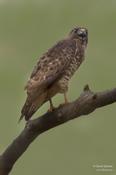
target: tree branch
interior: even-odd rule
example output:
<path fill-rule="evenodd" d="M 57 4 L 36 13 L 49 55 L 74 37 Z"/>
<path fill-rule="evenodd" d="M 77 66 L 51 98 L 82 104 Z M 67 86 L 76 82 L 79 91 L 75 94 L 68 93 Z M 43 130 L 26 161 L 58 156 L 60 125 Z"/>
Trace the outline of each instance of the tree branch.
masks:
<path fill-rule="evenodd" d="M 27 149 L 28 147 L 34 140 L 37 136 L 46 131 L 57 126 L 75 118 L 79 117 L 83 115 L 87 115 L 92 112 L 96 109 L 113 103 L 116 102 L 116 88 L 102 92 L 99 92 L 95 93 L 90 90 L 88 86 L 89 85 L 86 85 L 83 92 L 78 99 L 73 102 L 67 104 L 62 106 L 60 106 L 53 111 L 47 113 L 36 119 L 29 121 L 26 125 L 24 129 L 21 133 L 8 147 L 3 153 L 0 157 L 0 175 L 8 175 L 10 172 L 12 168 L 15 163 Z"/>

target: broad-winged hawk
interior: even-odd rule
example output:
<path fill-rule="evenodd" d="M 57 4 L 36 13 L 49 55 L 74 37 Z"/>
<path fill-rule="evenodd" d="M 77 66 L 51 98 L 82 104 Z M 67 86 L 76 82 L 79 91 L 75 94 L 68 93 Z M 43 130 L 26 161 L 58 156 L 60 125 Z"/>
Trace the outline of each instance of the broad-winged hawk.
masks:
<path fill-rule="evenodd" d="M 51 99 L 51 98 L 57 94 L 58 93 L 63 93 L 64 95 L 65 103 L 67 102 L 66 93 L 68 90 L 68 83 L 70 79 L 75 72 L 79 67 L 82 62 L 83 62 L 84 58 L 85 49 L 87 45 L 88 39 L 88 32 L 86 28 L 80 27 L 75 27 L 69 34 L 66 38 L 60 41 L 47 51 L 38 61 L 35 67 L 25 88 L 27 91 L 27 98 L 21 112 L 21 120 L 24 116 L 26 120 L 29 120 L 39 107 L 45 103 L 45 102 L 50 101 L 50 105 L 52 109 L 53 107 Z"/>

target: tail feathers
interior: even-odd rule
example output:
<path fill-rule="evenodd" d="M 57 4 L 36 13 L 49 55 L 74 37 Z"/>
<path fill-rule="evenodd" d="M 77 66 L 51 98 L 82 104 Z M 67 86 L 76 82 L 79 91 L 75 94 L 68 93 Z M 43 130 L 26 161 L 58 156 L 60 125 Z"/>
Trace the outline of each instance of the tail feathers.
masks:
<path fill-rule="evenodd" d="M 37 107 L 34 102 L 32 103 L 28 103 L 26 102 L 23 107 L 21 112 L 21 116 L 19 120 L 20 122 L 23 118 L 24 116 L 25 118 L 25 120 L 28 121 L 36 111 L 37 109 Z"/>
<path fill-rule="evenodd" d="M 44 100 L 43 95 L 41 99 L 41 95 L 40 97 L 35 99 L 32 101 L 27 98 L 27 99 L 21 111 L 21 116 L 19 120 L 19 123 L 23 118 L 24 116 L 25 118 L 25 120 L 28 121 L 37 110 L 44 102 L 45 98 Z"/>
<path fill-rule="evenodd" d="M 25 116 L 25 120 L 28 121 L 29 119 L 30 117 L 31 119 L 31 115 L 29 113 L 30 109 L 32 105 L 32 103 L 27 100 L 26 101 L 21 111 L 21 116 L 19 120 L 19 123 Z"/>

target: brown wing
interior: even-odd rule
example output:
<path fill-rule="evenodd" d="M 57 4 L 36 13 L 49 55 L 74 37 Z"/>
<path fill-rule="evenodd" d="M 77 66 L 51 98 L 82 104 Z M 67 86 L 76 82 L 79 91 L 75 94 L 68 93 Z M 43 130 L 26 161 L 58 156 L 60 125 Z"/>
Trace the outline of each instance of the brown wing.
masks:
<path fill-rule="evenodd" d="M 74 40 L 63 40 L 58 43 L 52 48 L 48 50 L 48 52 L 43 55 L 38 62 L 34 69 L 26 86 L 27 92 L 27 93 L 31 95 L 35 91 L 36 87 L 38 89 L 45 87 L 47 88 L 51 84 L 55 81 L 62 76 L 63 72 L 70 62 L 70 61 L 73 55 L 74 57 L 76 45 Z"/>
<path fill-rule="evenodd" d="M 28 96 L 25 104 L 22 110 L 22 118 L 24 115 L 26 119 L 29 119 L 32 115 L 37 109 L 37 105 L 35 109 L 33 109 L 33 112 L 29 112 L 34 101 L 39 98 L 40 95 L 46 91 L 48 87 L 56 81 L 62 76 L 64 71 L 66 68 L 70 63 L 72 57 L 74 56 L 75 52 L 75 46 L 76 48 L 75 41 L 73 40 L 63 40 L 58 43 L 52 48 L 48 50 L 48 52 L 43 55 L 38 62 L 32 73 L 28 82 L 26 86 Z"/>

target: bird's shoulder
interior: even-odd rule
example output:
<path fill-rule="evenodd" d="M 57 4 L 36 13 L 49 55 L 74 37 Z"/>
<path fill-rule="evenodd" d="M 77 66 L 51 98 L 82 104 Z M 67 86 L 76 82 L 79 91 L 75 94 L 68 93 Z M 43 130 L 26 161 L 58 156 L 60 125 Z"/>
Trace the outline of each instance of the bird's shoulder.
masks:
<path fill-rule="evenodd" d="M 67 39 L 64 39 L 56 43 L 53 47 L 49 49 L 47 53 L 52 54 L 53 52 L 57 52 L 60 51 L 60 52 L 64 50 L 65 49 L 70 49 L 68 48 L 73 49 L 75 49 L 76 45 L 76 44 L 75 40 L 69 38 L 65 38 Z"/>

